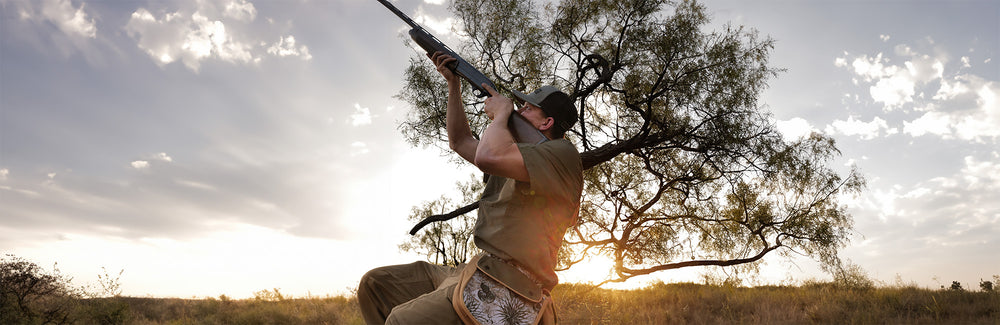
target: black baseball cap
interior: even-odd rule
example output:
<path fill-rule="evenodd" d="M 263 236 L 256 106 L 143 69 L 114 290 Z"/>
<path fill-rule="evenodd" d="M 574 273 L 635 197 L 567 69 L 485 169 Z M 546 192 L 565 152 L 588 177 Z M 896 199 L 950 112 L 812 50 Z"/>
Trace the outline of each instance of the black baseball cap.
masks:
<path fill-rule="evenodd" d="M 573 102 L 568 95 L 552 85 L 546 85 L 536 90 L 529 94 L 525 94 L 515 90 L 512 91 L 513 95 L 519 99 L 529 103 L 542 109 L 548 117 L 553 117 L 559 130 L 558 134 L 561 134 L 570 129 L 574 125 L 578 118 L 578 114 Z"/>

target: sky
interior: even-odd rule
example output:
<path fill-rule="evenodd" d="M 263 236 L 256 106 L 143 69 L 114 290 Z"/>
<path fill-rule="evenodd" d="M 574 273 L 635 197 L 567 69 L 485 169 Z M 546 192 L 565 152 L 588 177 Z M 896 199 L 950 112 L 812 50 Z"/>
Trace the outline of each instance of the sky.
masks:
<path fill-rule="evenodd" d="M 422 257 L 398 250 L 412 224 L 406 220 L 412 207 L 454 192 L 455 182 L 468 179 L 475 170 L 453 163 L 436 148 L 410 147 L 397 129 L 408 113 L 407 104 L 392 97 L 401 90 L 403 70 L 417 53 L 403 43 L 404 24 L 374 0 L 166 0 L 144 1 L 76 0 L 0 0 L 0 253 L 18 256 L 73 277 L 76 284 L 95 285 L 100 274 L 118 274 L 124 295 L 164 297 L 252 297 L 254 292 L 279 288 L 284 294 L 322 296 L 350 293 L 363 273 L 377 266 L 412 262 Z M 968 289 L 1000 272 L 1000 70 L 996 58 L 1000 49 L 1000 3 L 993 1 L 709 1 L 703 1 L 714 21 L 708 30 L 741 25 L 776 39 L 770 65 L 785 69 L 761 96 L 761 104 L 789 140 L 817 131 L 834 137 L 843 155 L 832 163 L 843 171 L 854 165 L 869 179 L 863 194 L 844 200 L 854 218 L 856 233 L 840 255 L 884 284 L 906 283 L 933 288 L 959 281 Z M 450 44 L 461 42 L 453 30 L 455 22 L 443 0 L 398 0 L 395 5 Z M 783 282 L 826 278 L 808 258 L 790 261 L 774 256 L 766 258 L 764 281 Z M 564 282 L 592 280 L 600 262 L 561 275 Z M 697 271 L 660 274 L 667 281 L 697 280 Z"/>

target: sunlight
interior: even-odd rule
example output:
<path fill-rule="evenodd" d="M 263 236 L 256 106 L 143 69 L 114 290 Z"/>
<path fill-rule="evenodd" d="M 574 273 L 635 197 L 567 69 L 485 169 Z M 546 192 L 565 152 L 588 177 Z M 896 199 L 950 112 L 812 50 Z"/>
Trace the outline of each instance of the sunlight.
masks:
<path fill-rule="evenodd" d="M 569 283 L 598 284 L 612 277 L 614 263 L 612 259 L 604 255 L 594 255 L 564 271 L 559 272 L 560 283 Z M 634 289 L 646 286 L 648 283 L 644 281 L 640 281 L 636 279 L 632 279 L 623 283 L 609 283 L 602 286 L 603 288 L 616 289 Z"/>

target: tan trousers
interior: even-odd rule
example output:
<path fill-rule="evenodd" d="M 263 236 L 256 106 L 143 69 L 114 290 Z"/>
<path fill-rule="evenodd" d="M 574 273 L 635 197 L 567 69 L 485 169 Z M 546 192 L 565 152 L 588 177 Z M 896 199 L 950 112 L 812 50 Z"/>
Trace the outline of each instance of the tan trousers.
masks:
<path fill-rule="evenodd" d="M 458 268 L 436 265 L 421 261 L 407 264 L 380 267 L 367 272 L 360 281 L 357 296 L 362 314 L 367 324 L 461 324 L 461 320 L 456 313 L 452 303 L 452 295 L 455 287 L 458 283 L 458 277 L 463 266 Z"/>

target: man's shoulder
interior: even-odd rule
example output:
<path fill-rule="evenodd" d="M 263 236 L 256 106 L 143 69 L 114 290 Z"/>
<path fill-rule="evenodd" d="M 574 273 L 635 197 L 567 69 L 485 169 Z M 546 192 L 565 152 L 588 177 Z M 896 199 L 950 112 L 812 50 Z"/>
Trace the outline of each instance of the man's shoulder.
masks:
<path fill-rule="evenodd" d="M 578 156 L 579 152 L 575 145 L 567 139 L 563 138 L 559 138 L 544 142 L 538 145 L 538 147 L 555 153 L 566 154 L 574 154 Z"/>

